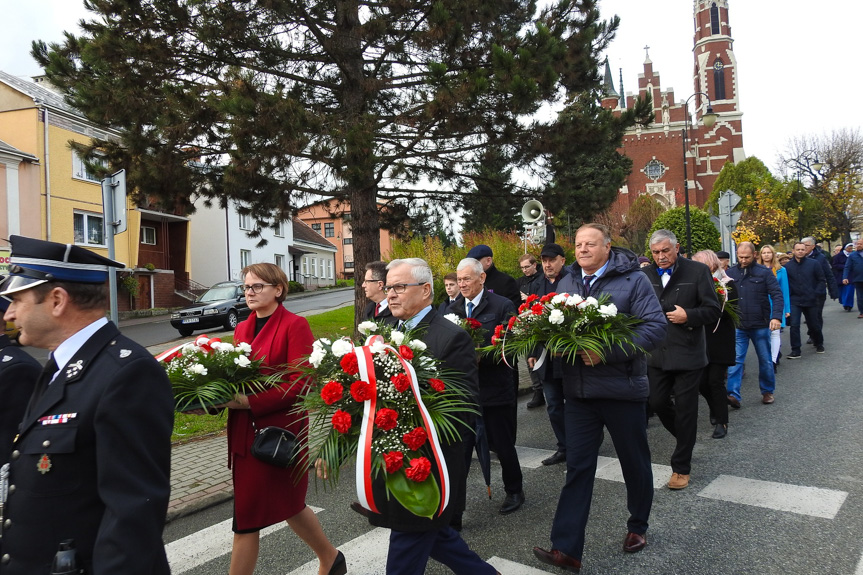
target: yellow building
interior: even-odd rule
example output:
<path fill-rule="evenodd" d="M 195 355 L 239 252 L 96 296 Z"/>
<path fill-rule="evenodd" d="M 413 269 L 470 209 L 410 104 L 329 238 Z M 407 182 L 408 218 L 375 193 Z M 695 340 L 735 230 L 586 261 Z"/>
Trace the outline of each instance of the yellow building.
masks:
<path fill-rule="evenodd" d="M 63 243 L 75 243 L 107 257 L 106 235 L 100 181 L 87 171 L 83 161 L 69 146 L 70 141 L 88 144 L 92 138 L 115 139 L 117 134 L 97 127 L 71 106 L 44 81 L 29 81 L 0 71 L 0 170 L 0 208 L 6 207 L 7 218 L 0 226 L 0 237 L 17 234 Z M 188 218 L 137 205 L 130 201 L 127 206 L 128 230 L 115 236 L 115 259 L 127 265 L 121 276 L 135 278 L 138 290 L 120 290 L 118 301 L 120 310 L 183 305 L 174 291 L 182 290 L 189 277 L 188 238 Z M 20 157 L 16 168 L 11 166 Z M 133 298 L 131 291 L 139 292 Z"/>

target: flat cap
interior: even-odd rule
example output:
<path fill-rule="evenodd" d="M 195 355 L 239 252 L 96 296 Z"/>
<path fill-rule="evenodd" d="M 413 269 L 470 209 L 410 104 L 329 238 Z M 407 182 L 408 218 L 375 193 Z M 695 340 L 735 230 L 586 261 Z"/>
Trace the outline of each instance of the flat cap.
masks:
<path fill-rule="evenodd" d="M 563 248 L 559 245 L 555 243 L 550 243 L 545 245 L 544 245 L 540 254 L 540 257 L 553 257 L 557 256 L 566 257 Z"/>
<path fill-rule="evenodd" d="M 479 244 L 470 249 L 470 250 L 466 256 L 468 258 L 473 258 L 478 260 L 485 257 L 493 257 L 493 253 L 491 248 L 487 245 L 483 244 Z"/>
<path fill-rule="evenodd" d="M 730 255 L 728 252 L 724 251 L 718 251 L 717 250 L 716 255 L 719 259 L 730 259 Z"/>

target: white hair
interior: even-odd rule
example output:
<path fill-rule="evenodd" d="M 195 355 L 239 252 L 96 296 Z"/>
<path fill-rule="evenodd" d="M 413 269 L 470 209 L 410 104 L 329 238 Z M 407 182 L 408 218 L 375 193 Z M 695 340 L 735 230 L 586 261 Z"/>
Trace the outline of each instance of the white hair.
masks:
<path fill-rule="evenodd" d="M 675 234 L 669 230 L 665 229 L 661 229 L 654 231 L 649 240 L 649 245 L 653 245 L 657 243 L 661 242 L 665 240 L 669 240 L 672 245 L 676 245 L 679 243 L 677 238 Z"/>
<path fill-rule="evenodd" d="M 484 273 L 484 269 L 482 263 L 478 260 L 474 258 L 463 258 L 457 266 L 457 271 L 462 269 L 469 268 L 478 275 Z"/>
<path fill-rule="evenodd" d="M 409 266 L 412 278 L 418 283 L 427 283 L 431 285 L 432 295 L 434 292 L 434 283 L 432 271 L 428 263 L 424 260 L 420 258 L 405 258 L 392 260 L 386 267 L 387 271 L 402 265 Z"/>

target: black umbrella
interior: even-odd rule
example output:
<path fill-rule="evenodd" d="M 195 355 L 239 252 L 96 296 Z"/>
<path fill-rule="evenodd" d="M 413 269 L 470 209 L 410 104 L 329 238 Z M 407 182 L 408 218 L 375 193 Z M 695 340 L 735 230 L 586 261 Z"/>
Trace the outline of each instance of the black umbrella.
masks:
<path fill-rule="evenodd" d="M 487 435 L 486 434 L 483 417 L 477 416 L 475 426 L 475 438 L 474 445 L 476 453 L 487 487 L 489 500 L 492 498 L 490 484 L 491 480 L 490 463 L 490 453 Z"/>

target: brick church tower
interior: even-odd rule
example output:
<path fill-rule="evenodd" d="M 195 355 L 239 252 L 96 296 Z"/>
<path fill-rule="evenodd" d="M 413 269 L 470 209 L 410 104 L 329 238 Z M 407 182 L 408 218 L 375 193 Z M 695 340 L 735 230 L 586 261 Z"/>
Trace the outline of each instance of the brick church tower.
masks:
<path fill-rule="evenodd" d="M 618 200 L 619 206 L 624 212 L 638 195 L 647 193 L 668 207 L 684 206 L 684 151 L 683 132 L 688 120 L 688 126 L 685 153 L 690 205 L 701 207 L 705 204 L 722 167 L 728 161 L 737 163 L 745 159 L 742 134 L 742 115 L 739 104 L 738 73 L 729 20 L 728 0 L 694 0 L 694 61 L 693 92 L 687 90 L 680 101 L 676 101 L 673 89 L 662 90 L 659 72 L 654 70 L 647 46 L 643 70 L 638 79 L 638 94 L 652 96 L 655 120 L 648 128 L 637 126 L 626 132 L 619 151 L 633 159 L 632 172 L 622 188 Z M 610 69 L 606 62 L 603 107 L 620 111 L 621 101 L 614 89 Z M 712 128 L 706 129 L 701 120 L 707 109 L 708 101 L 701 93 L 706 93 L 718 118 Z M 626 107 L 633 106 L 635 97 L 629 93 L 626 98 Z M 688 98 L 690 103 L 689 110 L 684 106 Z"/>

